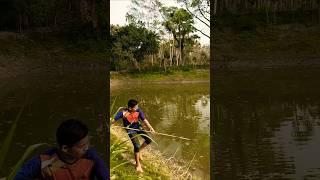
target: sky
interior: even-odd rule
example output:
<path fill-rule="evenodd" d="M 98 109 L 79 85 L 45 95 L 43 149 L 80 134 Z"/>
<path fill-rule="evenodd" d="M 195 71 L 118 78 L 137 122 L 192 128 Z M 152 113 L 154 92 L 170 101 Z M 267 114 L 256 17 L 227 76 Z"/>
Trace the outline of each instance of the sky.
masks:
<path fill-rule="evenodd" d="M 123 25 L 127 24 L 125 16 L 127 12 L 128 12 L 130 8 L 131 0 L 110 0 L 110 24 L 114 24 Z M 210 43 L 210 39 L 198 32 L 196 33 L 200 38 L 199 40 L 202 45 L 209 45 Z M 196 26 L 200 29 L 207 33 L 205 34 L 210 34 L 210 29 L 204 25 L 200 24 L 202 23 L 197 23 L 196 19 L 195 18 Z M 167 1 L 166 6 L 175 5 L 175 0 L 165 0 Z"/>

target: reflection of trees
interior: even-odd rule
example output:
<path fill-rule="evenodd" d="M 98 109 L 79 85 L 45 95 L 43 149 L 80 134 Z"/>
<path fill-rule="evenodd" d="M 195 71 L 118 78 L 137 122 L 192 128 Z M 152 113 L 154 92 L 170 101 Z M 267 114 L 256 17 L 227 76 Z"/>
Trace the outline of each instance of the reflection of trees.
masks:
<path fill-rule="evenodd" d="M 282 68 L 278 70 L 274 69 L 270 71 L 254 71 L 219 73 L 215 73 L 214 96 L 215 102 L 213 106 L 214 111 L 211 116 L 214 121 L 215 136 L 213 138 L 214 147 L 213 164 L 214 179 L 224 180 L 235 179 L 288 179 L 295 177 L 298 179 L 303 179 L 295 170 L 299 158 L 295 158 L 297 147 L 304 143 L 303 149 L 310 150 L 306 145 L 312 145 L 316 143 L 314 136 L 317 135 L 320 111 L 319 104 L 319 85 L 317 77 L 319 73 L 319 69 L 304 69 L 294 70 Z M 299 164 L 299 166 L 307 166 L 304 164 Z M 272 177 L 267 177 L 271 174 L 275 175 Z M 299 169 L 306 172 L 305 169 Z"/>
<path fill-rule="evenodd" d="M 295 107 L 295 109 L 293 109 L 292 123 L 293 128 L 292 137 L 293 135 L 295 141 L 300 142 L 304 144 L 306 144 L 307 141 L 311 140 L 314 132 L 314 128 L 313 126 L 317 124 L 318 115 L 313 113 L 313 111 L 319 109 L 318 106 L 315 106 L 303 104 L 297 104 L 293 107 Z"/>
<path fill-rule="evenodd" d="M 233 102 L 229 103 L 223 102 L 218 102 L 214 104 L 214 110 L 215 134 L 213 142 L 214 144 L 214 170 L 216 179 L 224 179 L 255 178 L 271 178 L 271 174 L 277 174 L 277 178 L 282 178 L 289 174 L 294 174 L 295 168 L 294 163 L 285 150 L 283 144 L 279 144 L 275 140 L 280 137 L 275 137 L 275 133 L 281 130 L 280 128 L 288 121 L 292 123 L 292 134 L 282 141 L 288 142 L 293 141 L 297 142 L 297 146 L 306 145 L 313 139 L 315 128 L 318 125 L 320 108 L 317 104 L 302 102 L 284 102 L 268 101 L 254 102 L 250 101 L 248 102 Z M 284 133 L 289 133 L 291 132 L 281 132 Z"/>
<path fill-rule="evenodd" d="M 204 96 L 203 96 L 200 98 L 201 104 L 203 107 L 207 106 L 208 102 L 209 104 L 210 99 L 208 97 Z"/>
<path fill-rule="evenodd" d="M 215 179 L 226 179 L 255 178 L 259 179 L 266 178 L 271 178 L 271 174 L 291 174 L 294 170 L 291 160 L 285 156 L 285 152 L 281 148 L 275 149 L 274 145 L 270 139 L 275 131 L 281 126 L 281 122 L 285 120 L 282 115 L 281 104 L 275 103 L 271 104 L 268 102 L 252 102 L 248 103 L 244 102 L 221 103 L 217 102 L 214 106 L 215 135 L 213 139 L 214 143 L 214 165 Z"/>

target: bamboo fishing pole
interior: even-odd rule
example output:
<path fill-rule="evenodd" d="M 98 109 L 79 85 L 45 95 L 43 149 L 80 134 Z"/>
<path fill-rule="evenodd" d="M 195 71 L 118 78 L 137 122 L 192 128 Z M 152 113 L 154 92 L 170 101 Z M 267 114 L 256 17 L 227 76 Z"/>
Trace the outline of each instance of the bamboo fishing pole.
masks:
<path fill-rule="evenodd" d="M 114 126 L 112 127 L 117 127 L 129 130 L 142 131 L 143 131 L 153 134 L 161 135 L 170 137 L 182 139 L 185 140 L 194 141 L 197 139 L 191 139 L 183 137 L 173 135 L 164 133 L 154 132 L 149 131 L 145 130 L 136 129 L 127 127 L 118 126 Z"/>

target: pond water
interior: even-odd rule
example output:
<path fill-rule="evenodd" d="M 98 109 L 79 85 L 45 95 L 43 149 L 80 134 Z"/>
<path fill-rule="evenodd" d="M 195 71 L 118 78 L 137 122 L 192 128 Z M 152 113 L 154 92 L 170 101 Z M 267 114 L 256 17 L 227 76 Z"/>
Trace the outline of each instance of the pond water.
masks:
<path fill-rule="evenodd" d="M 63 71 L 53 68 L 43 68 L 41 73 L 31 74 L 15 77 L 1 83 L 0 98 L 0 148 L 3 144 L 4 139 L 8 133 L 16 117 L 22 106 L 25 107 L 18 122 L 16 131 L 3 167 L 0 171 L 0 177 L 6 176 L 11 168 L 21 157 L 28 146 L 33 144 L 45 142 L 55 145 L 55 132 L 58 125 L 64 120 L 71 118 L 78 118 L 88 125 L 90 133 L 92 137 L 91 143 L 104 158 L 106 158 L 105 147 L 105 131 L 101 134 L 96 130 L 103 119 L 99 119 L 99 114 L 105 114 L 105 109 L 107 104 L 105 101 L 106 82 L 106 72 L 96 71 L 83 71 L 71 70 Z"/>
<path fill-rule="evenodd" d="M 214 179 L 224 180 L 239 179 L 320 179 L 320 158 L 319 154 L 320 146 L 320 86 L 318 78 L 320 74 L 320 69 L 299 69 L 247 72 L 232 72 L 220 74 L 216 74 L 215 79 L 213 97 L 213 116 L 215 127 L 213 147 L 212 166 Z"/>
<path fill-rule="evenodd" d="M 139 106 L 142 110 L 153 127 L 157 132 L 175 135 L 197 140 L 196 142 L 184 141 L 186 140 L 173 139 L 169 137 L 156 135 L 152 135 L 159 146 L 154 145 L 152 146 L 169 157 L 174 156 L 177 160 L 182 160 L 187 163 L 193 162 L 191 168 L 194 175 L 199 177 L 202 179 L 209 179 L 210 167 L 209 169 L 210 145 L 210 138 L 209 134 L 210 130 L 210 107 L 209 86 L 209 82 L 199 83 L 158 83 L 136 82 L 126 82 L 126 83 L 111 89 L 111 104 L 116 98 L 114 111 L 120 107 L 126 106 L 129 99 L 133 98 L 139 100 Z"/>

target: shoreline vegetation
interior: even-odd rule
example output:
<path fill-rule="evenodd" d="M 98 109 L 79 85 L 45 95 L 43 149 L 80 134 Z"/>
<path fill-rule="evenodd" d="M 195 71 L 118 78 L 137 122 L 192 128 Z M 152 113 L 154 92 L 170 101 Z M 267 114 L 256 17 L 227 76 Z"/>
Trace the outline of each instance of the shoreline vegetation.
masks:
<path fill-rule="evenodd" d="M 320 27 L 318 24 L 309 25 L 301 24 L 283 24 L 279 25 L 260 26 L 253 29 L 237 31 L 230 29 L 232 28 L 215 29 L 215 37 L 213 50 L 214 54 L 213 63 L 214 70 L 219 71 L 229 71 L 238 70 L 244 71 L 268 69 L 295 68 L 299 68 L 320 67 L 320 51 L 318 47 L 320 43 L 319 33 Z"/>
<path fill-rule="evenodd" d="M 168 72 L 154 72 L 138 73 L 134 73 L 122 72 L 124 73 L 116 72 L 110 72 L 110 87 L 113 88 L 119 86 L 120 86 L 125 82 L 126 84 L 129 83 L 145 82 L 159 84 L 181 83 L 209 83 L 210 81 L 210 70 L 208 69 L 193 69 L 185 71 L 179 70 L 175 70 Z"/>

